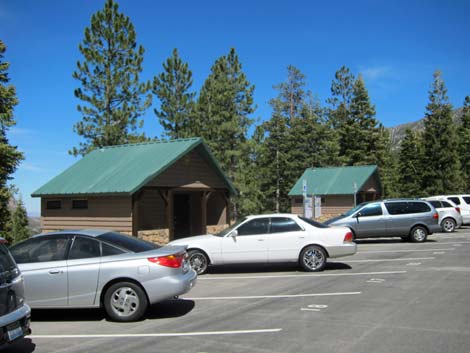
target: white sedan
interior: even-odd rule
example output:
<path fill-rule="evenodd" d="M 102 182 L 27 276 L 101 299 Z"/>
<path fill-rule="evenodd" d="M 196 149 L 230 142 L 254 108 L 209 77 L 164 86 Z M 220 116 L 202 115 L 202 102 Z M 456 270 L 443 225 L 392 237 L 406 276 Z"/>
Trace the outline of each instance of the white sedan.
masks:
<path fill-rule="evenodd" d="M 305 271 L 320 271 L 324 269 L 328 257 L 332 258 L 353 255 L 356 251 L 356 245 L 353 241 L 353 235 L 348 227 L 330 227 L 300 216 L 289 214 L 272 214 L 270 215 L 254 215 L 242 218 L 237 223 L 217 234 L 212 234 L 183 238 L 172 241 L 169 245 L 188 245 L 189 261 L 193 269 L 199 274 L 204 273 L 209 265 L 252 263 L 267 263 L 298 262 Z"/>

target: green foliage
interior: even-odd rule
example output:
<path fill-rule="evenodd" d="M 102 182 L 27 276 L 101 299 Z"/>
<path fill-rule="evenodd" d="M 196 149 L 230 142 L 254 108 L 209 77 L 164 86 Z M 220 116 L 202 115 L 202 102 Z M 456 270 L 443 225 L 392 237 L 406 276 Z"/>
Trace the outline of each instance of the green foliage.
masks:
<path fill-rule="evenodd" d="M 150 89 L 150 82 L 140 82 L 139 77 L 142 67 L 144 48 L 136 44 L 136 33 L 133 25 L 128 17 L 118 11 L 118 4 L 111 0 L 107 0 L 104 9 L 92 15 L 91 20 L 91 26 L 85 29 L 84 39 L 79 49 L 85 60 L 77 62 L 77 69 L 72 76 L 80 82 L 81 87 L 76 89 L 74 93 L 84 104 L 77 107 L 83 119 L 74 125 L 74 131 L 86 140 L 75 147 L 69 152 L 74 155 L 83 155 L 98 147 L 142 141 L 145 137 L 137 131 L 144 124 L 139 118 L 151 103 L 151 94 L 146 94 Z"/>
<path fill-rule="evenodd" d="M 425 127 L 423 136 L 424 150 L 423 186 L 425 193 L 429 195 L 459 193 L 461 187 L 460 164 L 457 148 L 458 148 L 456 132 L 452 119 L 452 107 L 447 96 L 447 90 L 439 70 L 434 73 L 434 80 L 429 95 L 429 101 L 424 122 Z"/>
<path fill-rule="evenodd" d="M 163 65 L 164 72 L 154 78 L 153 85 L 153 93 L 157 96 L 161 103 L 160 110 L 155 109 L 155 113 L 165 131 L 165 135 L 172 139 L 192 137 L 196 136 L 191 125 L 191 117 L 193 113 L 195 93 L 188 92 L 193 82 L 192 77 L 192 73 L 188 68 L 188 64 L 183 62 L 179 56 L 176 47 L 172 54 Z"/>
<path fill-rule="evenodd" d="M 250 162 L 245 160 L 247 156 L 247 131 L 253 121 L 249 116 L 255 109 L 253 98 L 254 86 L 250 84 L 242 70 L 242 66 L 233 47 L 228 54 L 217 59 L 211 69 L 211 73 L 204 83 L 197 102 L 197 110 L 192 123 L 192 131 L 197 135 L 205 140 L 220 163 L 222 168 L 232 180 L 238 189 L 240 185 L 239 180 L 244 172 L 243 166 Z M 236 219 L 238 212 L 238 206 L 235 202 L 233 213 Z"/>
<path fill-rule="evenodd" d="M 408 129 L 405 132 L 405 136 L 401 144 L 401 148 L 399 152 L 398 173 L 398 189 L 400 196 L 407 197 L 424 197 L 422 186 L 422 177 L 425 167 L 423 164 L 424 154 L 422 137 L 420 134 Z"/>
<path fill-rule="evenodd" d="M 462 110 L 461 125 L 458 130 L 459 138 L 459 152 L 460 162 L 462 170 L 463 184 L 463 190 L 466 194 L 470 192 L 470 96 L 466 96 Z"/>
<path fill-rule="evenodd" d="M 23 158 L 23 154 L 14 146 L 10 145 L 7 136 L 8 129 L 16 124 L 13 113 L 14 108 L 18 103 L 15 87 L 8 84 L 10 80 L 8 74 L 9 63 L 4 61 L 4 54 L 6 50 L 4 43 L 0 39 L 0 236 L 5 236 L 6 224 L 10 216 L 8 208 L 8 203 L 11 196 L 7 183 Z"/>
<path fill-rule="evenodd" d="M 11 213 L 10 219 L 7 226 L 8 232 L 6 239 L 8 240 L 10 244 L 14 244 L 26 239 L 27 239 L 31 236 L 31 232 L 29 228 L 29 224 L 26 210 L 23 203 L 21 196 L 16 202 L 16 207 Z"/>

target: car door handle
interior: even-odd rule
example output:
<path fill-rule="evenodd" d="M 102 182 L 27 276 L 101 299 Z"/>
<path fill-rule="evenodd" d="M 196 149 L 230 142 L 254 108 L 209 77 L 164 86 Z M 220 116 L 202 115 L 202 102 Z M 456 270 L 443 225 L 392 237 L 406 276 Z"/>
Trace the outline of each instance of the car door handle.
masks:
<path fill-rule="evenodd" d="M 49 274 L 61 274 L 64 272 L 61 270 L 51 270 L 50 269 Z"/>
<path fill-rule="evenodd" d="M 264 239 L 257 239 L 257 241 L 264 241 Z"/>

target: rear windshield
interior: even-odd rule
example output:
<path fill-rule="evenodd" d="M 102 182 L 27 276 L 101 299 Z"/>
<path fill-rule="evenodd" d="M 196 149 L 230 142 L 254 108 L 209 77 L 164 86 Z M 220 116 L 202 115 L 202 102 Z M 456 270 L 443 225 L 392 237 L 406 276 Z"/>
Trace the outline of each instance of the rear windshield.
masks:
<path fill-rule="evenodd" d="M 329 228 L 329 226 L 319 222 L 314 221 L 310 219 L 303 217 L 301 217 L 299 216 L 300 219 L 305 222 L 315 227 L 320 228 Z"/>
<path fill-rule="evenodd" d="M 5 245 L 0 243 L 0 272 L 10 271 L 11 270 L 15 268 L 16 268 L 16 264 L 10 253 L 6 247 Z"/>
<path fill-rule="evenodd" d="M 98 236 L 97 238 L 108 242 L 119 247 L 123 248 L 136 253 L 147 251 L 160 248 L 161 247 L 153 243 L 148 242 L 138 238 L 125 235 L 118 233 L 113 232 L 109 232 Z"/>
<path fill-rule="evenodd" d="M 463 198 L 466 203 L 470 205 L 470 197 L 466 196 L 463 197 Z"/>
<path fill-rule="evenodd" d="M 456 205 L 460 205 L 460 199 L 457 197 L 449 197 L 447 198 L 456 204 Z"/>

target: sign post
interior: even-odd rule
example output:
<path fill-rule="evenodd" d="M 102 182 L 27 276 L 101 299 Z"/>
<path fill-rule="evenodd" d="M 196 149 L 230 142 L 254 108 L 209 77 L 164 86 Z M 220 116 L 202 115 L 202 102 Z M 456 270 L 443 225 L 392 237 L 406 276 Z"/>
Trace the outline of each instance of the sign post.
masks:
<path fill-rule="evenodd" d="M 303 216 L 306 217 L 307 211 L 307 204 L 306 206 L 307 199 L 307 181 L 304 179 L 303 178 L 302 184 L 303 202 Z"/>

